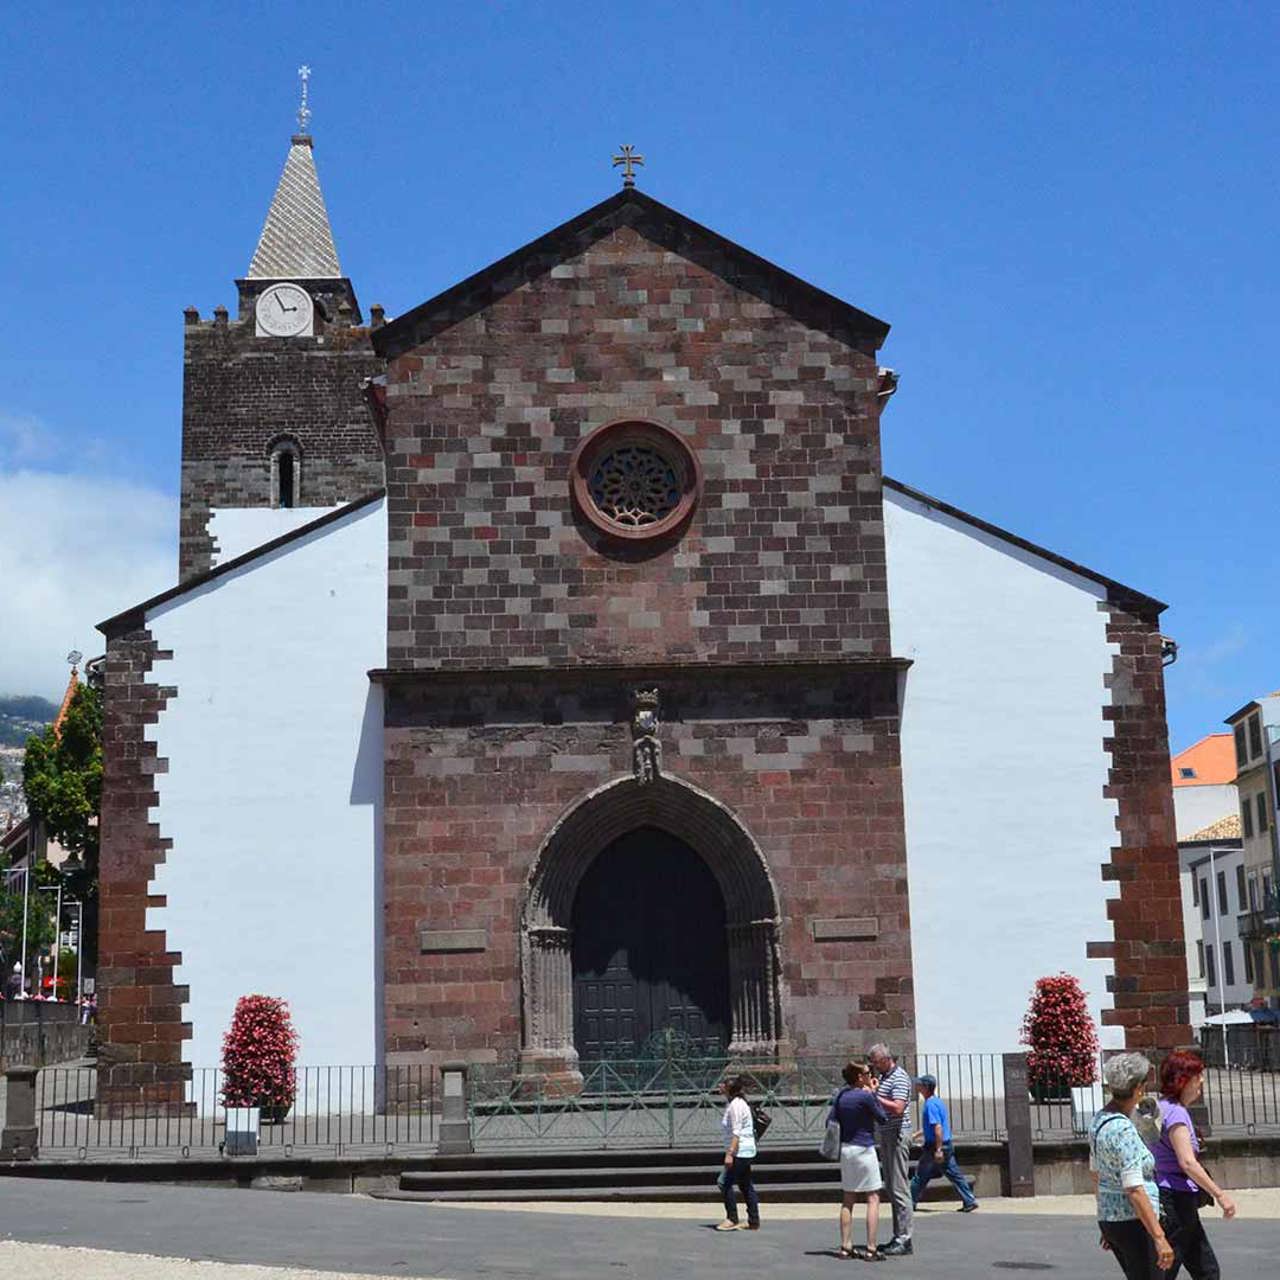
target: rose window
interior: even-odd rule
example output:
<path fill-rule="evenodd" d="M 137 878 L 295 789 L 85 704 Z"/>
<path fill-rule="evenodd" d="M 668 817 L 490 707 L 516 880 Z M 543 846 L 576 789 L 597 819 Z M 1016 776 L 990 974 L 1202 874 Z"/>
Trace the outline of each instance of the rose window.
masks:
<path fill-rule="evenodd" d="M 590 482 L 591 496 L 597 506 L 606 516 L 622 525 L 639 528 L 656 523 L 671 513 L 680 502 L 680 486 L 676 468 L 656 449 L 644 443 L 623 446 L 604 455 L 594 469 Z"/>
<path fill-rule="evenodd" d="M 647 422 L 627 421 L 602 427 L 579 444 L 571 464 L 573 492 L 581 513 L 599 530 L 618 539 L 640 539 L 660 536 L 680 526 L 693 509 L 701 489 L 701 472 L 696 458 L 681 435 L 663 426 Z"/>

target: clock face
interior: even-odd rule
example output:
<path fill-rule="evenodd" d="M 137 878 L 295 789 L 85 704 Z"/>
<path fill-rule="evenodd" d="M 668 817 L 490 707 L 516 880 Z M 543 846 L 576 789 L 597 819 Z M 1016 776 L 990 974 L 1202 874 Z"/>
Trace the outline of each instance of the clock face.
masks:
<path fill-rule="evenodd" d="M 260 295 L 256 304 L 257 331 L 259 335 L 288 337 L 311 333 L 313 321 L 313 303 L 307 292 L 299 286 L 291 283 L 279 283 L 271 286 Z"/>

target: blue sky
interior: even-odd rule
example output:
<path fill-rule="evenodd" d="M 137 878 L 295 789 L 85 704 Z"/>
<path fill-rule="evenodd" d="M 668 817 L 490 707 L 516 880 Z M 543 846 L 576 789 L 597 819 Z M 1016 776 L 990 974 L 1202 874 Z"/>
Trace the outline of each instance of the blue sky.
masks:
<path fill-rule="evenodd" d="M 8 10 L 0 73 L 7 104 L 1 120 L 0 276 L 5 292 L 0 349 L 0 589 L 16 620 L 0 653 L 0 687 L 57 693 L 66 648 L 94 649 L 93 621 L 172 580 L 180 422 L 182 307 L 233 306 L 292 132 L 298 63 L 311 64 L 316 153 L 343 264 L 364 302 L 402 311 L 605 196 L 618 184 L 608 158 L 626 140 L 648 157 L 639 181 L 651 194 L 894 325 L 881 358 L 903 374 L 884 422 L 887 472 L 1172 603 L 1164 627 L 1183 647 L 1168 680 L 1173 745 L 1185 746 L 1253 695 L 1280 685 L 1273 544 L 1275 408 L 1280 390 L 1276 288 L 1280 106 L 1280 9 L 1267 5 L 494 4 L 305 4 L 54 6 Z"/>

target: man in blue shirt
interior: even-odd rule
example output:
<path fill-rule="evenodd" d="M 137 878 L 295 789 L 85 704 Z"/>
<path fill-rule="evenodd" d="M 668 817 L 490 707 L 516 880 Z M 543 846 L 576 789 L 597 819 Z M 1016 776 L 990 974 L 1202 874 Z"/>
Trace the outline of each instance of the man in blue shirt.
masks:
<path fill-rule="evenodd" d="M 928 1183 L 941 1173 L 953 1184 L 962 1199 L 959 1212 L 970 1213 L 979 1207 L 968 1180 L 961 1171 L 954 1156 L 952 1134 L 947 1106 L 936 1094 L 937 1082 L 935 1076 L 924 1074 L 914 1080 L 916 1091 L 923 1101 L 922 1132 L 916 1137 L 921 1138 L 923 1149 L 910 1185 L 913 1209 Z"/>

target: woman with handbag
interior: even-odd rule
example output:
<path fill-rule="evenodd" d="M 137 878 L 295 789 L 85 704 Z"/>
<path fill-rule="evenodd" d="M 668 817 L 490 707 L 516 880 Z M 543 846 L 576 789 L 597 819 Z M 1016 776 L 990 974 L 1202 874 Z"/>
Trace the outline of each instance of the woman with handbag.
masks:
<path fill-rule="evenodd" d="M 1096 1176 L 1098 1221 L 1101 1247 L 1112 1253 L 1127 1280 L 1161 1280 L 1174 1262 L 1174 1254 L 1159 1218 L 1159 1193 L 1154 1180 L 1155 1163 L 1134 1120 L 1137 1116 L 1145 1126 L 1147 1119 L 1140 1111 L 1151 1063 L 1140 1053 L 1125 1052 L 1108 1059 L 1103 1068 L 1103 1081 L 1112 1099 L 1094 1118 L 1089 1131 L 1090 1166 Z"/>
<path fill-rule="evenodd" d="M 829 1127 L 838 1126 L 842 1197 L 839 1219 L 840 1237 L 839 1257 L 878 1261 L 877 1242 L 880 1193 L 882 1181 L 875 1145 L 875 1126 L 889 1118 L 870 1086 L 871 1074 L 864 1063 L 850 1062 L 841 1071 L 846 1086 L 835 1097 L 828 1119 Z M 867 1245 L 865 1249 L 852 1245 L 853 1207 L 860 1198 L 866 1202 Z"/>
<path fill-rule="evenodd" d="M 744 1096 L 746 1080 L 737 1074 L 724 1080 L 721 1087 L 726 1103 L 721 1125 L 725 1140 L 725 1154 L 722 1169 L 717 1180 L 725 1208 L 725 1219 L 714 1229 L 723 1232 L 741 1229 L 735 1194 L 735 1183 L 745 1199 L 747 1215 L 746 1230 L 760 1230 L 759 1202 L 752 1174 L 752 1165 L 757 1153 L 753 1111 Z"/>
<path fill-rule="evenodd" d="M 1152 1146 L 1164 1228 L 1177 1258 L 1166 1280 L 1174 1280 L 1182 1266 L 1192 1280 L 1220 1280 L 1219 1264 L 1199 1217 L 1199 1209 L 1216 1202 L 1227 1220 L 1235 1217 L 1236 1207 L 1230 1196 L 1215 1182 L 1199 1160 L 1200 1144 L 1188 1109 L 1202 1097 L 1204 1062 L 1198 1054 L 1188 1051 L 1172 1051 L 1160 1066 L 1160 1137 Z"/>

